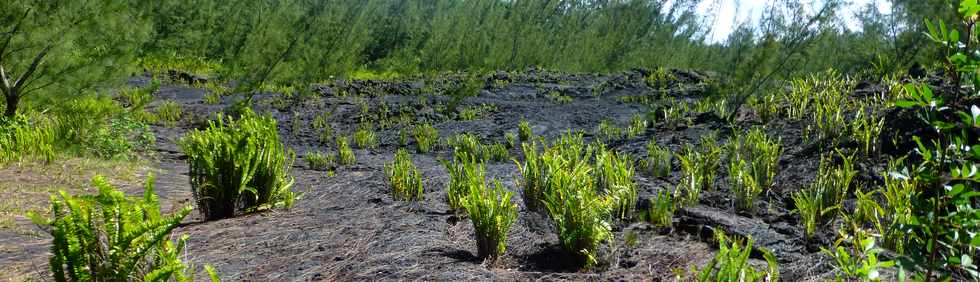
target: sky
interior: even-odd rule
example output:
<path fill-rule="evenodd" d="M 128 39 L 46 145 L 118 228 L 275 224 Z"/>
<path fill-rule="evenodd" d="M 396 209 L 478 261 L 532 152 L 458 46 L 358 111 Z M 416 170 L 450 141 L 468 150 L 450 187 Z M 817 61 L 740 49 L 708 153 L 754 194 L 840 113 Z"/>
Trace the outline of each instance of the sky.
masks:
<path fill-rule="evenodd" d="M 746 21 L 758 19 L 767 3 L 780 0 L 706 0 L 701 3 L 697 8 L 703 13 L 710 11 L 716 1 L 718 1 L 719 10 L 711 33 L 708 38 L 712 42 L 720 42 L 725 40 L 738 24 Z M 844 0 L 848 3 L 841 15 L 845 20 L 849 19 L 853 19 L 852 14 L 869 3 L 875 3 L 881 12 L 887 14 L 890 9 L 890 1 L 882 0 Z M 852 29 L 857 28 L 857 23 L 852 21 L 846 23 Z"/>

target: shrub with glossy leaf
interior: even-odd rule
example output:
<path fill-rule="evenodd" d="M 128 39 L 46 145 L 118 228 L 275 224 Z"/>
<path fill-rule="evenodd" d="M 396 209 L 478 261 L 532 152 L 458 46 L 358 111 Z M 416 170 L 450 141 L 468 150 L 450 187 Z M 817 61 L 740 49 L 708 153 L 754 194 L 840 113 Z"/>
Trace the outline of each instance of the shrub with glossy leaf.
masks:
<path fill-rule="evenodd" d="M 183 152 L 188 156 L 189 172 L 192 194 L 204 218 L 208 220 L 232 217 L 240 214 L 281 205 L 290 207 L 296 196 L 290 189 L 294 182 L 290 172 L 294 156 L 291 151 L 287 151 L 279 140 L 278 131 L 275 118 L 259 116 L 247 109 L 238 121 L 229 117 L 219 116 L 217 120 L 210 122 L 208 129 L 191 131 L 178 142 Z"/>
<path fill-rule="evenodd" d="M 399 149 L 396 153 L 393 162 L 385 165 L 384 169 L 388 177 L 392 190 L 392 195 L 395 199 L 408 200 L 421 200 L 423 197 L 423 189 L 421 175 L 413 163 L 407 150 L 403 149 Z"/>
<path fill-rule="evenodd" d="M 513 193 L 503 188 L 500 182 L 495 180 L 493 189 L 488 187 L 483 179 L 474 179 L 477 177 L 471 177 L 471 181 L 467 183 L 468 193 L 462 203 L 470 218 L 475 231 L 478 252 L 478 257 L 487 258 L 492 262 L 505 252 L 506 246 L 507 234 L 517 217 L 517 205 L 510 201 Z M 482 173 L 478 176 L 482 178 Z"/>
<path fill-rule="evenodd" d="M 32 220 L 53 236 L 51 251 L 50 268 L 55 281 L 183 281 L 192 277 L 191 269 L 181 261 L 187 236 L 180 237 L 175 244 L 171 241 L 171 233 L 192 210 L 188 206 L 171 215 L 161 215 L 159 203 L 153 189 L 153 176 L 147 180 L 142 198 L 127 197 L 124 193 L 111 186 L 105 178 L 96 175 L 91 182 L 98 190 L 97 195 L 72 196 L 63 191 L 57 196 L 52 195 L 51 218 L 45 218 L 35 213 L 28 214 Z"/>
<path fill-rule="evenodd" d="M 696 273 L 697 277 L 696 281 L 737 281 L 741 282 L 766 281 L 779 281 L 778 263 L 774 255 L 770 252 L 762 249 L 764 257 L 767 263 L 767 268 L 764 270 L 757 269 L 751 266 L 748 262 L 749 257 L 753 250 L 753 240 L 750 236 L 744 245 L 738 241 L 729 239 L 722 231 L 715 230 L 715 234 L 719 245 L 719 251 L 711 261 L 704 267 L 700 270 L 692 266 L 692 272 Z"/>

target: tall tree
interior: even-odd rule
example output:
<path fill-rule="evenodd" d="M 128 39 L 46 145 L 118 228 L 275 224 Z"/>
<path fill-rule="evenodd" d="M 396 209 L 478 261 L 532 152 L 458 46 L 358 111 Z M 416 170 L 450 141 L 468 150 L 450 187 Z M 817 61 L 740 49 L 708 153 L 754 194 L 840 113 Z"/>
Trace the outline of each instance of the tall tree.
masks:
<path fill-rule="evenodd" d="M 0 91 L 4 95 L 6 107 L 4 116 L 15 117 L 19 105 L 24 97 L 38 93 L 66 95 L 90 89 L 114 79 L 120 79 L 136 53 L 136 48 L 147 35 L 148 27 L 128 1 L 112 0 L 0 0 Z"/>

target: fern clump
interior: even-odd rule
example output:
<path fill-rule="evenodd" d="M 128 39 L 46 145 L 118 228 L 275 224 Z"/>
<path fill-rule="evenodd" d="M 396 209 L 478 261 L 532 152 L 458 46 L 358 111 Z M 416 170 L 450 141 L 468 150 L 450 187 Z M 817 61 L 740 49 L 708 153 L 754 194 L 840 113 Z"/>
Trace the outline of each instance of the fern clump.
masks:
<path fill-rule="evenodd" d="M 518 132 L 519 138 L 521 142 L 526 142 L 530 140 L 533 135 L 532 129 L 530 123 L 526 120 L 522 119 L 518 124 Z"/>
<path fill-rule="evenodd" d="M 560 169 L 552 172 L 548 179 L 548 186 L 543 201 L 548 215 L 554 222 L 561 248 L 576 258 L 579 263 L 588 267 L 596 265 L 598 261 L 598 248 L 601 243 L 606 242 L 612 238 L 611 227 L 607 220 L 612 212 L 608 198 L 600 196 L 590 175 L 591 169 L 588 163 L 581 162 L 564 169 Z M 555 162 L 560 160 L 552 159 L 545 162 Z M 554 168 L 560 164 L 550 164 Z"/>
<path fill-rule="evenodd" d="M 363 126 L 354 132 L 353 138 L 355 146 L 360 149 L 374 149 L 378 147 L 377 137 L 374 131 L 370 130 L 370 126 Z"/>
<path fill-rule="evenodd" d="M 147 180 L 142 198 L 129 197 L 109 184 L 105 178 L 96 175 L 91 182 L 98 190 L 97 195 L 72 196 L 63 191 L 57 196 L 51 196 L 51 208 L 52 216 L 49 220 L 35 213 L 28 214 L 32 220 L 47 230 L 54 237 L 51 249 L 50 268 L 55 281 L 182 281 L 192 278 L 191 270 L 182 260 L 187 235 L 180 237 L 175 244 L 171 241 L 171 233 L 191 211 L 191 207 L 185 207 L 170 216 L 161 214 L 159 203 L 153 189 L 153 176 Z"/>
<path fill-rule="evenodd" d="M 495 180 L 493 189 L 488 187 L 482 178 L 483 174 L 479 172 L 481 179 L 472 176 L 467 186 L 467 193 L 462 203 L 472 222 L 476 234 L 478 257 L 488 259 L 492 262 L 505 252 L 506 246 L 507 234 L 517 217 L 517 206 L 510 201 L 513 193 L 503 188 L 500 182 Z"/>
<path fill-rule="evenodd" d="M 664 177 L 668 176 L 672 168 L 672 154 L 670 150 L 662 147 L 657 144 L 656 141 L 651 140 L 646 146 L 647 150 L 647 155 L 646 159 L 641 161 L 643 167 L 651 176 L 658 177 Z"/>
<path fill-rule="evenodd" d="M 388 177 L 392 190 L 393 197 L 397 199 L 410 200 L 421 200 L 423 197 L 423 189 L 421 175 L 413 163 L 407 150 L 403 149 L 399 149 L 395 155 L 393 163 L 386 164 L 384 169 Z"/>
<path fill-rule="evenodd" d="M 438 141 L 439 137 L 438 132 L 431 124 L 425 123 L 426 124 L 417 125 L 413 130 L 414 135 L 417 145 L 417 151 L 424 154 L 429 152 L 434 146 Z"/>
<path fill-rule="evenodd" d="M 606 149 L 600 145 L 595 157 L 595 176 L 597 188 L 610 198 L 613 206 L 613 216 L 620 219 L 630 219 L 636 207 L 637 195 L 637 188 L 633 178 L 635 171 L 632 162 L 627 156 L 618 154 Z"/>
<path fill-rule="evenodd" d="M 446 189 L 447 197 L 447 202 L 451 209 L 458 210 L 463 207 L 462 202 L 469 192 L 469 185 L 476 181 L 482 182 L 485 177 L 485 171 L 483 164 L 479 163 L 473 155 L 462 151 L 456 151 L 452 162 L 440 160 L 449 173 L 450 179 Z"/>
<path fill-rule="evenodd" d="M 182 109 L 181 105 L 171 100 L 169 100 L 164 102 L 156 108 L 156 116 L 159 121 L 164 125 L 168 127 L 174 127 L 181 118 L 182 116 Z"/>
<path fill-rule="evenodd" d="M 749 257 L 753 249 L 753 241 L 751 236 L 744 245 L 738 241 L 729 239 L 722 231 L 715 230 L 715 234 L 718 241 L 719 251 L 711 261 L 704 267 L 700 271 L 696 268 L 692 267 L 692 272 L 696 274 L 696 281 L 744 281 L 748 282 L 755 281 L 779 281 L 778 263 L 774 255 L 770 252 L 763 249 L 763 255 L 767 263 L 767 268 L 763 270 L 759 270 L 753 267 L 748 263 Z"/>
<path fill-rule="evenodd" d="M 281 205 L 290 206 L 296 197 L 290 189 L 294 182 L 290 172 L 294 156 L 292 152 L 285 149 L 279 138 L 276 120 L 271 117 L 259 116 L 246 109 L 241 118 L 237 120 L 222 116 L 210 123 L 206 130 L 193 130 L 179 141 L 179 145 L 188 158 L 192 194 L 203 216 L 208 220 L 232 217 L 239 214 Z"/>
<path fill-rule="evenodd" d="M 351 148 L 349 144 L 349 140 L 345 135 L 340 137 L 336 138 L 337 152 L 337 159 L 340 164 L 347 165 L 352 165 L 356 163 L 356 156 Z"/>

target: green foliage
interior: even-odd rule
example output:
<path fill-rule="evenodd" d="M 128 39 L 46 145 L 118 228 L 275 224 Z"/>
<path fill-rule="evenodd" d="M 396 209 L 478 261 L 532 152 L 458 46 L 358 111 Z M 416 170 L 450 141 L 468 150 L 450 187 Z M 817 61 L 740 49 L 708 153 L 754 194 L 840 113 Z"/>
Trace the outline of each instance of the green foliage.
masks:
<path fill-rule="evenodd" d="M 420 153 L 428 153 L 434 146 L 438 140 L 439 134 L 437 130 L 431 125 L 426 123 L 420 125 L 416 125 L 413 130 L 414 136 L 417 146 L 417 151 Z"/>
<path fill-rule="evenodd" d="M 671 72 L 663 67 L 659 67 L 654 71 L 644 78 L 644 82 L 645 82 L 647 86 L 655 90 L 664 90 L 669 88 L 671 82 L 677 79 L 675 75 Z"/>
<path fill-rule="evenodd" d="M 507 233 L 517 218 L 517 206 L 510 201 L 513 193 L 503 188 L 499 181 L 494 181 L 494 188 L 490 189 L 481 178 L 478 182 L 474 179 L 467 183 L 468 193 L 462 204 L 465 208 L 475 229 L 479 258 L 488 258 L 493 261 L 503 254 L 506 248 Z"/>
<path fill-rule="evenodd" d="M 30 120 L 22 115 L 15 118 L 0 118 L 0 164 L 25 160 L 32 158 L 38 158 L 50 164 L 55 158 L 56 134 L 57 131 L 55 121 L 51 119 L 40 117 Z"/>
<path fill-rule="evenodd" d="M 477 138 L 471 134 L 463 133 L 465 134 L 458 134 L 447 140 L 449 146 L 453 147 L 455 152 L 462 152 L 475 157 L 480 160 L 485 161 L 502 162 L 509 159 L 509 152 L 505 146 L 499 143 L 489 144 L 482 144 Z"/>
<path fill-rule="evenodd" d="M 354 143 L 357 148 L 362 149 L 372 149 L 377 148 L 378 144 L 376 134 L 370 128 L 370 126 L 361 126 L 355 132 L 353 136 Z"/>
<path fill-rule="evenodd" d="M 556 90 L 552 90 L 547 93 L 547 97 L 553 102 L 559 104 L 565 104 L 569 103 L 574 99 L 570 96 L 567 96 Z"/>
<path fill-rule="evenodd" d="M 159 105 L 156 109 L 156 116 L 162 124 L 168 127 L 174 127 L 181 118 L 182 116 L 182 109 L 181 105 L 176 102 L 171 100 L 167 100 Z"/>
<path fill-rule="evenodd" d="M 613 120 L 607 119 L 603 119 L 596 130 L 596 135 L 605 140 L 619 140 L 622 136 L 622 130 L 614 124 Z"/>
<path fill-rule="evenodd" d="M 793 199 L 796 206 L 796 211 L 801 217 L 801 222 L 804 226 L 805 235 L 807 239 L 811 238 L 817 227 L 823 225 L 832 220 L 834 216 L 842 207 L 842 203 L 857 172 L 853 169 L 852 158 L 839 153 L 842 163 L 839 167 L 831 164 L 831 157 L 822 157 L 816 178 L 809 187 L 794 194 Z"/>
<path fill-rule="evenodd" d="M 518 131 L 519 137 L 521 142 L 525 142 L 530 141 L 533 135 L 532 129 L 530 123 L 526 120 L 522 119 L 518 124 Z"/>
<path fill-rule="evenodd" d="M 731 159 L 729 166 L 729 174 L 728 176 L 732 191 L 736 197 L 736 207 L 741 210 L 746 211 L 751 213 L 755 211 L 754 199 L 763 192 L 762 188 L 752 176 L 751 172 L 747 168 L 746 160 L 740 159 Z"/>
<path fill-rule="evenodd" d="M 518 135 L 513 132 L 506 132 L 505 135 L 506 145 L 506 149 L 512 149 L 517 147 L 517 141 Z"/>
<path fill-rule="evenodd" d="M 384 168 L 385 172 L 388 177 L 392 190 L 392 197 L 396 199 L 405 200 L 421 200 L 423 197 L 423 189 L 421 175 L 413 163 L 407 150 L 403 149 L 399 149 L 394 156 L 394 160 L 391 164 L 386 164 Z"/>
<path fill-rule="evenodd" d="M 645 221 L 660 227 L 668 228 L 672 227 L 674 213 L 675 209 L 674 200 L 671 192 L 666 189 L 660 189 L 657 194 L 656 198 L 651 199 L 650 204 L 648 208 L 643 216 Z"/>
<path fill-rule="evenodd" d="M 0 42 L 4 42 L 0 48 L 0 91 L 6 99 L 6 110 L 4 115 L 9 118 L 14 117 L 22 99 L 32 97 L 67 95 L 82 93 L 86 91 L 123 82 L 121 78 L 134 71 L 130 64 L 140 47 L 149 34 L 150 25 L 142 19 L 141 4 L 133 1 L 55 2 L 31 0 L 18 0 L 0 2 L 0 31 Z"/>
<path fill-rule="evenodd" d="M 764 270 L 757 270 L 747 263 L 753 248 L 753 241 L 751 236 L 744 245 L 737 240 L 731 240 L 721 231 L 715 229 L 715 233 L 719 246 L 719 251 L 711 261 L 704 267 L 700 271 L 692 266 L 692 273 L 696 274 L 696 281 L 779 281 L 778 263 L 774 255 L 770 252 L 762 249 L 768 267 Z"/>
<path fill-rule="evenodd" d="M 293 153 L 286 150 L 279 140 L 278 130 L 275 119 L 271 117 L 263 117 L 247 111 L 239 120 L 221 116 L 215 121 L 210 122 L 206 130 L 194 130 L 185 135 L 178 143 L 182 150 L 188 157 L 192 194 L 204 218 L 208 220 L 232 217 L 239 214 L 281 205 L 290 206 L 297 196 L 289 189 L 295 181 L 290 175 L 290 171 L 294 157 Z"/>
<path fill-rule="evenodd" d="M 337 158 L 340 164 L 345 165 L 352 165 L 356 163 L 356 157 L 353 151 L 349 145 L 349 140 L 346 136 L 342 136 L 336 139 L 337 153 Z"/>
<path fill-rule="evenodd" d="M 627 219 L 631 218 L 636 207 L 637 195 L 637 185 L 633 180 L 633 176 L 635 172 L 631 161 L 627 155 L 620 155 L 610 150 L 606 150 L 603 146 L 599 146 L 595 156 L 595 176 L 597 190 L 603 192 L 611 201 L 613 216 L 619 219 Z"/>
<path fill-rule="evenodd" d="M 307 154 L 304 158 L 305 158 L 307 162 L 310 169 L 317 170 L 322 170 L 329 169 L 335 166 L 336 160 L 336 156 L 334 155 L 324 154 L 320 152 L 316 151 Z"/>
<path fill-rule="evenodd" d="M 651 140 L 646 144 L 647 154 L 647 158 L 642 161 L 641 167 L 644 167 L 651 176 L 658 177 L 664 177 L 668 176 L 672 168 L 672 159 L 673 159 L 671 151 L 658 145 L 655 140 Z"/>
<path fill-rule="evenodd" d="M 895 265 L 894 261 L 880 261 L 877 255 L 885 250 L 876 247 L 876 239 L 873 235 L 869 234 L 859 228 L 852 226 L 854 233 L 853 235 L 842 232 L 842 238 L 836 241 L 832 249 L 821 248 L 822 252 L 835 259 L 837 270 L 844 274 L 844 277 L 838 276 L 838 281 L 875 281 L 881 281 L 881 276 L 880 269 L 893 267 Z"/>
<path fill-rule="evenodd" d="M 447 197 L 446 195 L 447 202 L 451 209 L 458 210 L 463 207 L 463 200 L 469 192 L 469 187 L 472 183 L 477 182 L 484 185 L 485 177 L 485 172 L 483 164 L 478 161 L 474 156 L 466 152 L 460 151 L 456 151 L 452 162 L 441 160 L 443 165 L 449 174 L 450 179 L 446 189 Z"/>
<path fill-rule="evenodd" d="M 632 139 L 642 134 L 646 131 L 647 125 L 647 121 L 642 115 L 638 114 L 634 114 L 631 119 L 630 126 L 626 130 L 627 139 L 628 138 Z"/>
<path fill-rule="evenodd" d="M 554 222 L 561 248 L 587 267 L 597 264 L 597 249 L 601 243 L 610 240 L 612 236 L 610 224 L 607 219 L 612 212 L 610 202 L 605 198 L 600 196 L 590 175 L 591 169 L 587 162 L 569 163 L 562 163 L 561 159 L 551 159 L 545 158 L 545 166 L 552 167 L 564 167 L 552 171 L 548 176 L 546 191 L 542 200 L 548 215 Z"/>
<path fill-rule="evenodd" d="M 698 150 L 688 144 L 683 148 L 681 154 L 675 155 L 681 164 L 682 172 L 682 177 L 677 189 L 676 193 L 680 193 L 681 202 L 687 205 L 693 205 L 699 202 L 700 194 L 703 189 L 713 189 L 717 169 L 719 168 L 720 164 L 721 147 L 716 143 L 714 134 L 702 135 Z"/>
<path fill-rule="evenodd" d="M 50 263 L 53 278 L 57 281 L 185 281 L 193 278 L 192 270 L 182 261 L 187 235 L 180 237 L 175 244 L 171 241 L 171 233 L 191 211 L 191 207 L 185 207 L 171 215 L 163 215 L 153 188 L 153 177 L 148 177 L 142 198 L 127 197 L 100 176 L 92 178 L 92 184 L 98 191 L 98 195 L 72 196 L 63 191 L 57 196 L 52 195 L 51 200 L 52 219 L 46 219 L 37 214 L 29 214 L 33 221 L 47 230 L 53 236 Z"/>

